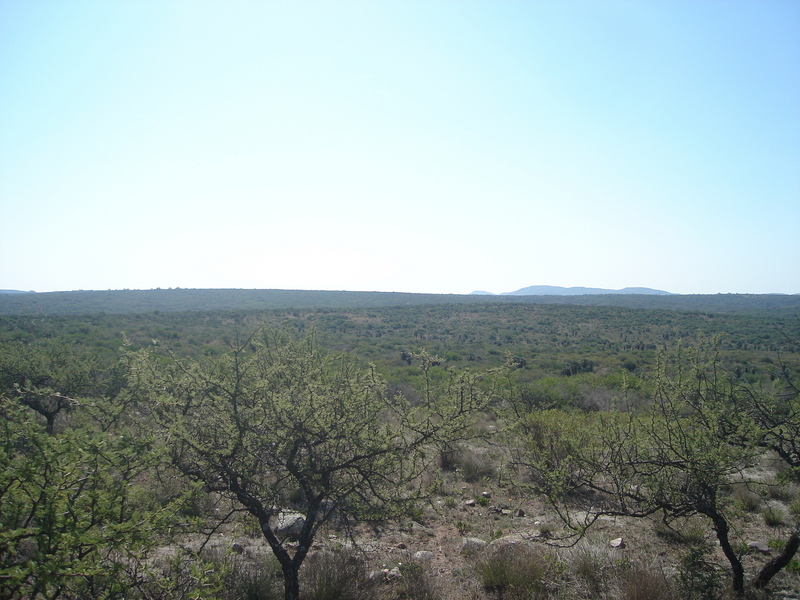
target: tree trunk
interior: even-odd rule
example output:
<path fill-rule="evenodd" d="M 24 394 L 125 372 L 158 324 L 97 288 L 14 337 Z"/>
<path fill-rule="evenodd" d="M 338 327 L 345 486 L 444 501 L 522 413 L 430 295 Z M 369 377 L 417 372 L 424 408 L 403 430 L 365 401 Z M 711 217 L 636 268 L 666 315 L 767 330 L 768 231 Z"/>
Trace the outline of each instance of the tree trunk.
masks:
<path fill-rule="evenodd" d="M 292 560 L 289 563 L 282 565 L 282 567 L 284 578 L 285 600 L 299 600 L 299 569 Z"/>
<path fill-rule="evenodd" d="M 722 550 L 731 565 L 732 573 L 732 588 L 735 595 L 740 596 L 744 595 L 744 568 L 738 556 L 732 547 L 729 540 L 729 527 L 725 518 L 715 510 L 711 509 L 706 513 L 712 520 L 715 531 Z"/>
<path fill-rule="evenodd" d="M 301 534 L 298 548 L 293 557 L 289 553 L 275 535 L 269 524 L 269 514 L 261 507 L 261 511 L 256 511 L 259 517 L 262 531 L 281 567 L 284 579 L 285 600 L 299 600 L 300 596 L 299 587 L 299 569 L 310 547 L 313 536 L 304 530 L 305 535 Z"/>
<path fill-rule="evenodd" d="M 752 583 L 755 588 L 763 589 L 775 575 L 791 561 L 800 546 L 800 538 L 797 531 L 789 537 L 782 553 L 764 565 L 758 575 L 754 578 Z"/>

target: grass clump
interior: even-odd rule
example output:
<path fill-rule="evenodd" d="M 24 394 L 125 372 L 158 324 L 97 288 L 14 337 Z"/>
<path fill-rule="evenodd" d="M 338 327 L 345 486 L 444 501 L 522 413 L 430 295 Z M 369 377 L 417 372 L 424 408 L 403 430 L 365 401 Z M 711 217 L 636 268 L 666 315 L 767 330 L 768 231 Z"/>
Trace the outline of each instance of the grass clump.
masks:
<path fill-rule="evenodd" d="M 761 511 L 761 515 L 766 525 L 770 527 L 776 527 L 784 525 L 786 516 L 784 511 L 780 508 L 772 506 L 768 506 Z"/>
<path fill-rule="evenodd" d="M 778 483 L 769 486 L 767 490 L 768 495 L 771 499 L 783 502 L 791 502 L 794 498 L 798 496 L 798 489 L 796 485 L 792 484 L 783 484 Z"/>
<path fill-rule="evenodd" d="M 411 600 L 443 600 L 444 596 L 438 585 L 437 581 L 423 565 L 415 561 L 406 562 L 399 566 L 401 574 L 396 597 Z"/>
<path fill-rule="evenodd" d="M 280 567 L 273 555 L 269 555 L 261 560 L 232 552 L 223 552 L 219 547 L 204 551 L 203 558 L 210 568 L 208 572 L 213 573 L 219 578 L 221 584 L 213 596 L 221 600 L 277 600 L 283 596 L 283 587 L 280 575 Z M 193 594 L 191 597 L 202 597 Z"/>
<path fill-rule="evenodd" d="M 660 568 L 653 565 L 634 565 L 624 573 L 620 580 L 620 600 L 677 600 L 678 596 L 674 585 Z"/>
<path fill-rule="evenodd" d="M 762 507 L 762 499 L 760 495 L 751 489 L 744 485 L 736 485 L 731 492 L 731 496 L 737 509 L 743 512 L 750 513 L 755 513 Z"/>
<path fill-rule="evenodd" d="M 301 587 L 305 600 L 366 600 L 371 597 L 370 589 L 371 585 L 368 579 L 366 566 L 362 558 L 351 551 L 344 550 L 337 552 L 321 552 L 308 557 L 301 572 Z"/>
<path fill-rule="evenodd" d="M 552 582 L 558 571 L 558 563 L 550 556 L 524 543 L 508 543 L 495 548 L 490 548 L 474 565 L 481 584 L 485 590 L 505 600 L 511 600 L 537 598 L 546 598 L 550 596 L 548 584 Z"/>
<path fill-rule="evenodd" d="M 696 522 L 688 521 L 681 521 L 679 527 L 675 527 L 662 521 L 654 522 L 654 532 L 660 538 L 675 545 L 696 545 L 705 543 L 706 531 L 702 525 Z"/>
<path fill-rule="evenodd" d="M 478 452 L 459 444 L 446 447 L 440 453 L 439 462 L 441 470 L 458 473 L 464 481 L 472 483 L 478 482 L 484 479 L 491 479 L 497 475 L 497 468 L 489 455 L 484 452 Z"/>
<path fill-rule="evenodd" d="M 591 597 L 599 597 L 607 585 L 606 579 L 610 572 L 612 561 L 606 548 L 588 543 L 584 541 L 571 549 L 567 561 L 567 570 L 576 580 L 579 586 L 584 589 Z"/>

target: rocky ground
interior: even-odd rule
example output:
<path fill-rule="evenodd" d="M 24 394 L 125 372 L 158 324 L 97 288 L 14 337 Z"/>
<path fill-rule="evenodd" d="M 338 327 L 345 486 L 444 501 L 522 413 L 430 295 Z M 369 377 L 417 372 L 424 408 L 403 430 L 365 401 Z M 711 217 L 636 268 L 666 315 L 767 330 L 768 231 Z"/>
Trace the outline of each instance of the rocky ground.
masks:
<path fill-rule="evenodd" d="M 597 521 L 586 538 L 572 548 L 557 548 L 554 540 L 562 531 L 559 519 L 535 498 L 523 496 L 497 477 L 483 477 L 478 481 L 466 482 L 457 471 L 442 473 L 430 505 L 416 520 L 375 525 L 361 524 L 351 533 L 334 527 L 320 533 L 306 563 L 312 565 L 316 557 L 348 549 L 365 562 L 365 572 L 374 585 L 370 597 L 390 598 L 465 599 L 482 600 L 499 597 L 497 590 L 487 589 L 477 567 L 485 556 L 503 546 L 531 546 L 541 555 L 551 556 L 543 587 L 536 598 L 603 598 L 628 600 L 680 598 L 677 591 L 682 576 L 708 577 L 724 587 L 729 579 L 728 563 L 717 546 L 708 522 L 698 517 L 682 522 L 679 533 L 668 530 L 652 519 L 608 518 Z M 768 560 L 777 554 L 781 542 L 787 539 L 798 517 L 799 490 L 797 484 L 785 484 L 763 500 L 748 494 L 747 490 L 731 490 L 737 516 L 733 536 L 738 549 L 747 553 L 743 561 L 749 578 Z M 239 560 L 261 565 L 269 562 L 269 549 L 254 527 L 241 527 L 214 535 L 206 546 L 207 550 L 239 555 Z M 800 599 L 800 561 L 796 558 L 788 570 L 776 576 L 767 594 L 755 597 Z M 695 566 L 686 562 L 691 548 L 703 540 L 711 550 L 706 556 L 694 556 Z M 403 579 L 411 573 L 424 575 L 424 584 L 412 590 Z M 652 577 L 654 592 L 628 589 L 645 586 L 645 580 Z"/>

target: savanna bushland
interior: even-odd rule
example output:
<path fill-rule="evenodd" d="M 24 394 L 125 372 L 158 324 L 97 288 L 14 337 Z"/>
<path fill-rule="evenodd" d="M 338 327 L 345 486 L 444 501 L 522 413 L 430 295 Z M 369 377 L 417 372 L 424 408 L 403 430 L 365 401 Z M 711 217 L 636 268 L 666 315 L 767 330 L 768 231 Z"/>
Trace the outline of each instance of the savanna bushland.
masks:
<path fill-rule="evenodd" d="M 387 298 L 336 296 L 339 307 L 302 297 L 293 308 L 208 308 L 209 295 L 157 291 L 161 308 L 153 310 L 146 294 L 128 294 L 117 313 L 108 302 L 83 311 L 72 295 L 25 313 L 17 307 L 0 317 L 0 462 L 0 598 L 620 598 L 800 597 L 800 563 L 797 556 L 800 495 L 800 307 L 785 299 L 740 296 L 678 299 L 594 299 L 594 305 L 418 296 Z"/>

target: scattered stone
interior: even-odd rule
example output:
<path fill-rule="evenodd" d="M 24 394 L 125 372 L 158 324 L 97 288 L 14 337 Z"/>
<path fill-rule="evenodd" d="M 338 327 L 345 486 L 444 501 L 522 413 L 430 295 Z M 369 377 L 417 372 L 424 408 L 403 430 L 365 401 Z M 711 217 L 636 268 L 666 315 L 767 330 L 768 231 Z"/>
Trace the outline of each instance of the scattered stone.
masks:
<path fill-rule="evenodd" d="M 484 555 L 491 557 L 499 558 L 503 560 L 509 560 L 526 559 L 533 556 L 537 551 L 536 546 L 533 542 L 528 540 L 517 534 L 513 534 L 493 540 L 484 551 Z"/>
<path fill-rule="evenodd" d="M 388 582 L 398 578 L 402 577 L 399 567 L 396 567 L 392 569 L 385 568 L 375 571 L 371 571 L 368 575 L 368 579 L 372 581 L 379 580 L 384 582 Z"/>
<path fill-rule="evenodd" d="M 748 547 L 757 551 L 766 554 L 770 554 L 771 550 L 765 543 L 758 541 L 752 541 L 747 543 Z"/>
<path fill-rule="evenodd" d="M 464 505 L 469 507 L 473 507 L 477 505 L 477 503 L 475 499 L 469 499 L 464 502 Z"/>
<path fill-rule="evenodd" d="M 609 542 L 609 545 L 613 548 L 624 548 L 627 546 L 626 545 L 623 538 L 619 537 L 614 539 Z"/>
<path fill-rule="evenodd" d="M 464 537 L 462 540 L 460 553 L 467 555 L 476 554 L 480 552 L 488 545 L 487 542 L 479 538 L 471 537 Z"/>
<path fill-rule="evenodd" d="M 509 509 L 503 509 L 502 508 L 501 513 L 503 516 L 510 516 L 512 515 L 512 511 Z"/>
<path fill-rule="evenodd" d="M 519 517 L 523 517 L 526 515 L 525 511 L 521 508 L 520 507 L 517 511 L 516 516 Z"/>
<path fill-rule="evenodd" d="M 237 543 L 233 543 L 231 547 L 231 551 L 237 554 L 241 554 L 244 552 L 244 548 L 239 544 Z"/>
<path fill-rule="evenodd" d="M 413 554 L 413 559 L 421 562 L 425 562 L 433 560 L 435 556 L 433 552 L 427 551 L 418 551 Z"/>
<path fill-rule="evenodd" d="M 301 532 L 305 522 L 305 516 L 301 513 L 286 511 L 278 514 L 273 520 L 272 527 L 275 535 L 281 537 L 285 536 L 295 541 Z"/>
<path fill-rule="evenodd" d="M 516 534 L 505 536 L 496 539 L 489 543 L 487 549 L 493 551 L 498 551 L 505 548 L 518 546 L 528 548 L 532 548 L 533 544 L 521 536 Z"/>
<path fill-rule="evenodd" d="M 407 547 L 407 545 L 403 542 L 399 542 L 396 547 L 399 549 L 406 549 Z"/>
<path fill-rule="evenodd" d="M 491 493 L 487 491 L 485 491 L 481 493 L 482 497 L 487 498 L 491 498 Z"/>

